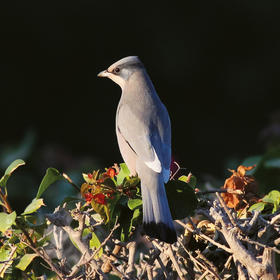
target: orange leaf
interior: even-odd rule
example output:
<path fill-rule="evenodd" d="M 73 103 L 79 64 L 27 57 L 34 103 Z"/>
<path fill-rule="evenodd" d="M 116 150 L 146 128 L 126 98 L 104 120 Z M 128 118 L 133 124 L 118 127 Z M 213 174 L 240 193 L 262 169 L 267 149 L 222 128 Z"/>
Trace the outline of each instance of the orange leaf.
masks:
<path fill-rule="evenodd" d="M 240 165 L 237 170 L 237 171 L 240 176 L 245 176 L 246 172 L 247 171 L 252 170 L 256 165 L 245 167 L 247 166 Z"/>
<path fill-rule="evenodd" d="M 247 175 L 246 176 L 246 171 L 253 169 L 256 166 L 250 166 L 248 167 L 241 165 L 237 168 L 237 172 L 234 170 L 228 170 L 232 173 L 231 177 L 230 177 L 226 179 L 223 187 L 224 189 L 239 190 L 243 193 L 239 194 L 227 193 L 222 193 L 221 195 L 225 202 L 228 207 L 236 209 L 236 210 L 241 208 L 245 205 L 243 201 L 247 202 L 252 201 L 252 197 L 256 197 L 257 188 L 257 184 L 254 179 L 253 176 Z"/>

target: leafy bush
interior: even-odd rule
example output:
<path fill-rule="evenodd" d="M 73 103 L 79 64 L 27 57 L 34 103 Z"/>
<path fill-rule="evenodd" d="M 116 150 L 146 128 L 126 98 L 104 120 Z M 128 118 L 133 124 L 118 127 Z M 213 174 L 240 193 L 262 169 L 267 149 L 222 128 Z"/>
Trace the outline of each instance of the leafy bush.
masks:
<path fill-rule="evenodd" d="M 8 199 L 7 182 L 14 171 L 20 166 L 26 163 L 22 160 L 15 160 L 7 169 L 0 182 L 1 189 L 0 196 L 4 212 L 0 213 L 0 227 L 2 244 L 0 255 L 1 262 L 0 269 L 0 277 L 16 277 L 20 275 L 19 270 L 29 277 L 34 277 L 41 273 L 47 273 L 34 268 L 35 264 L 34 260 L 37 256 L 42 259 L 51 271 L 55 272 L 60 279 L 71 273 L 74 275 L 80 271 L 75 268 L 65 273 L 60 263 L 59 267 L 56 262 L 47 252 L 52 233 L 47 230 L 50 221 L 55 227 L 62 227 L 75 247 L 80 251 L 82 255 L 87 254 L 91 260 L 93 255 L 100 259 L 103 253 L 104 231 L 121 242 L 127 242 L 141 225 L 142 219 L 142 203 L 139 177 L 130 177 L 128 167 L 123 163 L 107 169 L 103 172 L 97 171 L 82 175 L 85 181 L 80 188 L 64 173 L 60 172 L 54 168 L 47 169 L 46 173 L 39 186 L 36 196 L 20 215 L 13 211 Z M 193 188 L 188 184 L 188 180 L 195 180 L 193 176 L 188 178 L 183 176 L 177 180 L 173 180 L 167 183 L 166 188 L 172 214 L 175 219 L 181 219 L 192 213 L 196 207 L 197 201 Z M 54 183 L 61 180 L 66 181 L 80 192 L 84 199 L 72 197 L 66 197 L 54 214 L 42 215 L 39 209 L 45 205 L 41 195 Z M 82 223 L 79 219 L 80 213 L 87 213 Z M 55 234 L 56 247 L 62 246 L 57 239 Z M 80 236 L 75 239 L 75 231 L 79 232 Z M 87 243 L 81 240 L 88 235 Z M 173 207 L 172 201 L 176 201 L 176 207 Z M 98 250 L 92 254 L 93 249 Z M 97 226 L 101 227 L 96 230 Z"/>
<path fill-rule="evenodd" d="M 276 275 L 275 254 L 280 254 L 280 190 L 272 190 L 266 195 L 260 196 L 258 182 L 253 174 L 262 174 L 264 168 L 279 168 L 274 164 L 267 165 L 268 156 L 261 159 L 248 159 L 247 163 L 259 162 L 250 166 L 240 165 L 236 170 L 230 170 L 231 176 L 227 178 L 221 188 L 203 190 L 198 188 L 197 181 L 193 175 L 183 175 L 176 179 L 176 172 L 172 175 L 170 180 L 166 185 L 166 191 L 173 219 L 177 220 L 178 243 L 171 245 L 152 239 L 142 234 L 142 203 L 139 177 L 130 177 L 129 170 L 125 164 L 115 165 L 103 171 L 99 170 L 82 174 L 84 182 L 79 188 L 68 175 L 53 168 L 48 168 L 39 186 L 36 196 L 21 214 L 17 213 L 9 203 L 8 186 L 9 179 L 16 169 L 25 164 L 23 160 L 15 160 L 8 167 L 0 180 L 0 203 L 3 209 L 0 215 L 0 278 L 9 279 L 35 279 L 41 275 L 49 279 L 124 279 L 162 278 L 199 279 L 207 275 L 208 279 L 237 279 L 242 275 L 248 278 L 274 279 Z M 60 187 L 54 182 L 65 182 L 77 190 L 77 197 L 65 197 L 53 213 L 43 214 L 42 208 L 47 204 L 42 197 L 50 186 Z M 273 162 L 279 162 L 274 157 Z"/>

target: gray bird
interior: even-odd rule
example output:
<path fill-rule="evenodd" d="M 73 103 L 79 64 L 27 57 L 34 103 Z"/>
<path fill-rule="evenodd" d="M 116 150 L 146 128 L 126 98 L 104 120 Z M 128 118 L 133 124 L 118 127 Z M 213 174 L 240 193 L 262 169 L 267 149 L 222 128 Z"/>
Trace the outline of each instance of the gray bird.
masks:
<path fill-rule="evenodd" d="M 120 86 L 122 90 L 122 94 L 118 106 L 116 116 L 116 131 L 120 152 L 132 175 L 138 175 L 141 181 L 141 188 L 143 204 L 143 228 L 147 235 L 161 240 L 170 243 L 176 242 L 177 238 L 166 195 L 164 183 L 168 181 L 170 174 L 171 152 L 171 132 L 169 115 L 165 107 L 158 96 L 154 87 L 142 63 L 137 56 L 130 56 L 122 59 L 113 64 L 106 70 L 99 73 L 98 77 L 108 77 Z"/>

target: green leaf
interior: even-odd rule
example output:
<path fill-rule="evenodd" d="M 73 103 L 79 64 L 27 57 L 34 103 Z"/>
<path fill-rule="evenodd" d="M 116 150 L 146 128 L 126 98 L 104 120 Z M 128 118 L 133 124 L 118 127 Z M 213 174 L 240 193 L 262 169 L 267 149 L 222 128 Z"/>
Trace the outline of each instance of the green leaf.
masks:
<path fill-rule="evenodd" d="M 25 164 L 26 163 L 22 160 L 20 159 L 16 159 L 18 160 L 13 161 L 6 170 L 3 177 L 0 180 L 0 187 L 6 187 L 7 182 L 9 178 L 14 171 L 16 169 L 20 166 Z"/>
<path fill-rule="evenodd" d="M 133 210 L 141 206 L 142 204 L 142 200 L 140 199 L 129 199 L 127 203 L 128 207 L 132 210 Z"/>
<path fill-rule="evenodd" d="M 254 204 L 248 209 L 248 212 L 258 211 L 261 212 L 263 211 L 267 203 L 263 202 L 259 202 Z"/>
<path fill-rule="evenodd" d="M 188 176 L 184 175 L 181 176 L 177 179 L 180 181 L 182 181 L 188 184 L 193 188 L 195 188 L 197 181 L 196 177 L 192 175 L 191 174 L 190 179 Z"/>
<path fill-rule="evenodd" d="M 71 236 L 70 234 L 69 237 L 69 238 L 72 243 L 76 248 L 77 249 L 81 252 L 80 249 L 76 243 Z"/>
<path fill-rule="evenodd" d="M 89 247 L 92 249 L 98 249 L 101 244 L 101 243 L 97 235 L 93 232 L 88 229 L 90 228 L 85 228 L 82 234 L 82 237 L 84 237 L 90 234 L 91 234 L 91 238 L 89 242 Z M 95 259 L 97 259 L 101 257 L 103 253 L 103 248 L 101 248 L 98 252 L 96 256 L 95 255 Z M 77 246 L 72 239 L 73 244 L 77 247 Z"/>
<path fill-rule="evenodd" d="M 41 199 L 34 198 L 30 204 L 29 204 L 21 215 L 31 214 L 32 213 L 38 210 L 41 206 L 45 206 L 44 201 L 43 203 L 43 199 L 39 198 Z"/>
<path fill-rule="evenodd" d="M 184 175 L 181 176 L 177 179 L 186 183 L 188 183 L 189 179 L 188 180 L 188 176 Z"/>
<path fill-rule="evenodd" d="M 53 168 L 48 168 L 44 177 L 40 185 L 37 193 L 36 198 L 40 198 L 41 196 L 49 186 L 58 180 L 64 180 L 64 178 L 63 176 L 57 169 Z"/>
<path fill-rule="evenodd" d="M 90 239 L 89 245 L 91 249 L 93 248 L 98 249 L 101 244 L 101 243 L 99 239 L 95 233 L 93 232 L 91 232 L 92 236 L 91 241 Z M 101 257 L 103 253 L 103 248 L 101 248 L 98 252 L 96 256 L 94 257 L 97 259 Z"/>
<path fill-rule="evenodd" d="M 124 188 L 128 188 L 133 187 L 140 186 L 140 178 L 136 176 L 137 177 L 127 177 L 123 180 L 122 184 L 123 183 Z"/>
<path fill-rule="evenodd" d="M 16 257 L 16 253 L 15 251 L 13 255 L 11 255 L 11 249 L 8 249 L 8 250 L 3 247 L 0 250 L 0 278 L 4 278 L 4 276 L 5 272 L 12 263 L 13 259 Z M 10 258 L 11 260 L 12 261 L 8 261 Z M 6 262 L 7 260 L 8 262 Z"/>
<path fill-rule="evenodd" d="M 124 179 L 127 177 L 129 177 L 130 173 L 130 172 L 126 164 L 125 163 L 121 163 L 120 166 L 120 171 L 117 176 L 117 185 L 121 185 L 122 184 Z"/>
<path fill-rule="evenodd" d="M 263 202 L 272 203 L 274 207 L 273 208 L 272 213 L 276 212 L 279 207 L 280 203 L 280 192 L 276 190 L 273 190 L 269 192 L 268 195 L 265 196 L 262 200 Z"/>
<path fill-rule="evenodd" d="M 170 180 L 165 186 L 170 209 L 173 219 L 182 219 L 190 215 L 196 209 L 197 205 L 197 199 L 195 194 L 193 188 L 184 182 L 179 180 Z"/>
<path fill-rule="evenodd" d="M 134 226 L 136 226 L 141 223 L 142 217 L 141 212 L 139 208 L 138 208 L 134 210 L 133 215 L 130 222 L 129 233 L 131 232 Z"/>
<path fill-rule="evenodd" d="M 96 213 L 100 214 L 100 215 L 103 219 L 105 224 L 107 224 L 109 222 L 110 218 L 110 214 L 109 210 L 108 205 L 104 204 L 100 204 L 94 201 L 96 200 L 92 199 L 91 204 L 91 205 L 93 209 Z"/>
<path fill-rule="evenodd" d="M 131 211 L 127 206 L 127 201 L 125 205 L 124 205 L 120 202 L 117 207 L 116 207 L 118 211 L 116 211 L 116 213 L 118 217 L 118 221 L 120 225 L 116 232 L 119 234 L 119 239 L 122 241 L 127 241 L 130 233 L 131 227 L 131 220 L 133 216 L 133 211 Z M 122 200 L 121 198 L 120 201 Z"/>
<path fill-rule="evenodd" d="M 37 255 L 38 254 L 25 254 L 20 260 L 20 262 L 15 266 L 19 269 L 23 271 L 25 271 L 25 270 L 27 267 Z"/>
<path fill-rule="evenodd" d="M 0 231 L 4 233 L 5 233 L 5 231 L 11 227 L 15 222 L 16 217 L 16 213 L 15 211 L 10 214 L 4 213 L 0 213 Z"/>

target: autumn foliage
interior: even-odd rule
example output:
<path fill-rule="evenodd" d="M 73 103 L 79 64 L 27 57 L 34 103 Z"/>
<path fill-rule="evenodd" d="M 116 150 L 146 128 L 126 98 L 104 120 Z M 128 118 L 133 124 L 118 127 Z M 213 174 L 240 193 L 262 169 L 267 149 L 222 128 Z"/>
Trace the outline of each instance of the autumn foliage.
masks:
<path fill-rule="evenodd" d="M 265 196 L 257 194 L 259 180 L 255 179 L 255 167 L 241 165 L 236 170 L 228 170 L 232 173 L 221 188 L 208 189 L 191 174 L 178 176 L 183 169 L 176 163 L 177 170 L 172 170 L 171 178 L 165 187 L 171 213 L 177 224 L 178 242 L 171 246 L 143 235 L 142 225 L 142 203 L 140 181 L 138 177 L 131 176 L 125 163 L 89 173 L 83 173 L 84 181 L 80 187 L 74 183 L 70 177 L 54 168 L 48 168 L 39 186 L 37 194 L 22 213 L 17 213 L 9 203 L 7 183 L 13 172 L 26 163 L 22 160 L 17 160 L 11 163 L 0 180 L 0 200 L 3 210 L 0 215 L 0 278 L 8 279 L 22 279 L 29 274 L 31 279 L 45 275 L 52 277 L 47 279 L 101 279 L 100 275 L 113 279 L 130 279 L 149 279 L 148 274 L 155 275 L 155 279 L 201 279 L 205 276 L 209 279 L 239 279 L 238 266 L 242 265 L 242 269 L 253 279 L 274 279 L 276 274 L 274 264 L 274 255 L 266 253 L 272 251 L 279 254 L 280 196 L 279 190 L 272 190 Z M 76 197 L 66 197 L 53 213 L 42 214 L 42 207 L 46 205 L 42 196 L 56 182 L 62 181 L 80 192 Z M 76 263 L 82 265 L 73 265 L 72 257 L 76 257 Z M 266 278 L 254 277 L 265 274 Z M 67 246 L 62 245 L 64 239 Z M 249 256 L 253 261 L 248 262 Z M 66 252 L 69 247 L 70 253 Z M 44 261 L 44 266 L 40 265 Z"/>
<path fill-rule="evenodd" d="M 246 172 L 253 169 L 256 166 L 251 166 L 245 167 L 247 166 L 240 165 L 237 169 L 237 171 L 229 169 L 232 174 L 228 179 L 226 179 L 224 184 L 222 188 L 223 189 L 227 190 L 227 192 L 220 194 L 229 208 L 233 208 L 236 210 L 242 209 L 251 205 L 257 202 L 258 198 L 259 198 L 257 194 L 258 188 L 257 182 L 256 182 L 254 177 L 250 175 L 246 175 Z"/>

